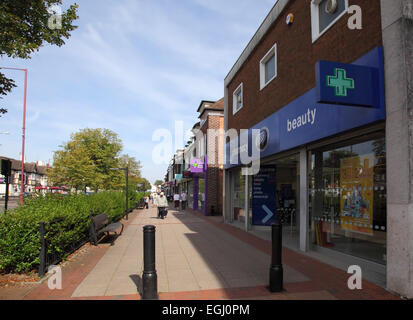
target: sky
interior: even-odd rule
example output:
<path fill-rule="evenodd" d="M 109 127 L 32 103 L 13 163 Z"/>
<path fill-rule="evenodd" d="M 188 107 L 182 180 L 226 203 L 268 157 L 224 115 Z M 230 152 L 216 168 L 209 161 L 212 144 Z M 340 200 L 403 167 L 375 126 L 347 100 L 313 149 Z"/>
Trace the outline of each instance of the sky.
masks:
<path fill-rule="evenodd" d="M 168 166 L 167 160 L 162 163 L 154 160 L 152 154 L 157 145 L 166 141 L 154 139 L 154 133 L 161 128 L 172 133 L 173 144 L 165 158 L 170 160 L 177 148 L 182 148 L 188 139 L 173 139 L 177 121 L 182 123 L 185 131 L 190 130 L 198 120 L 197 108 L 202 100 L 218 100 L 224 96 L 224 79 L 277 0 L 79 0 L 78 19 L 75 23 L 78 27 L 62 47 L 45 45 L 28 60 L 0 57 L 0 67 L 28 68 L 28 76 L 25 157 L 25 161 L 41 161 L 52 164 L 54 151 L 70 139 L 71 134 L 85 128 L 107 128 L 118 134 L 123 143 L 122 153 L 136 158 L 142 165 L 142 175 L 152 183 L 159 179 L 163 180 Z M 1 71 L 8 77 L 14 79 L 18 87 L 0 101 L 0 105 L 7 107 L 8 113 L 0 118 L 0 155 L 17 159 L 21 158 L 22 140 L 24 72 L 18 71 Z M 63 0 L 63 10 L 75 2 Z"/>

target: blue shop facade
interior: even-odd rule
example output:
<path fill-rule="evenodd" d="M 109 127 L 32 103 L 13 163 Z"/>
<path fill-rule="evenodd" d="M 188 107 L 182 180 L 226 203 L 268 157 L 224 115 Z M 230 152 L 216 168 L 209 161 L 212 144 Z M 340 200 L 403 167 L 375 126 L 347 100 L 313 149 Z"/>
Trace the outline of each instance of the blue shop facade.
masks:
<path fill-rule="evenodd" d="M 355 264 L 365 262 L 376 266 L 378 270 L 385 270 L 387 245 L 386 168 L 385 126 L 386 114 L 384 87 L 383 49 L 378 47 L 350 64 L 319 60 L 316 64 L 316 86 L 306 93 L 252 127 L 247 129 L 236 139 L 225 145 L 224 183 L 225 187 L 224 218 L 227 223 L 234 224 L 249 231 L 268 232 L 277 218 L 283 223 L 284 245 L 301 251 L 346 257 Z M 249 175 L 242 174 L 249 165 L 245 158 L 259 164 L 259 172 Z"/>

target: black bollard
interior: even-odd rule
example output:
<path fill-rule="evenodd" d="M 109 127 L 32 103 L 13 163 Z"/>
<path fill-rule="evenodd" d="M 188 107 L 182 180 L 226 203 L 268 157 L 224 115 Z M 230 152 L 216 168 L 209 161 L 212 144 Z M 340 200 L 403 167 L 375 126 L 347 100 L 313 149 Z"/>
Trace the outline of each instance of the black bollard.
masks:
<path fill-rule="evenodd" d="M 272 225 L 272 261 L 270 269 L 270 283 L 269 287 L 271 292 L 279 292 L 283 291 L 283 278 L 282 255 L 282 224 L 278 221 Z"/>
<path fill-rule="evenodd" d="M 157 288 L 157 275 L 155 267 L 155 226 L 149 225 L 143 227 L 144 255 L 144 268 L 142 278 L 142 299 L 157 299 L 158 295 Z"/>

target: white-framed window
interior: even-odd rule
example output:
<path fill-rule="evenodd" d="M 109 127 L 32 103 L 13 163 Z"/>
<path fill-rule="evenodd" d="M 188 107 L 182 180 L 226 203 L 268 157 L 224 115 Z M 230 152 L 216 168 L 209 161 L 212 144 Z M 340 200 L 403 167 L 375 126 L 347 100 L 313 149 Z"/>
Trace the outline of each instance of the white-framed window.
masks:
<path fill-rule="evenodd" d="M 329 29 L 345 14 L 348 12 L 348 6 L 349 8 L 348 0 L 312 0 L 311 5 L 311 12 L 312 34 L 312 39 L 313 43 Z"/>
<path fill-rule="evenodd" d="M 243 106 L 243 83 L 241 83 L 233 93 L 233 115 L 235 115 Z"/>
<path fill-rule="evenodd" d="M 262 59 L 260 62 L 260 90 L 261 90 L 267 86 L 271 81 L 277 77 L 277 46 L 275 43 L 274 45 L 266 54 Z"/>

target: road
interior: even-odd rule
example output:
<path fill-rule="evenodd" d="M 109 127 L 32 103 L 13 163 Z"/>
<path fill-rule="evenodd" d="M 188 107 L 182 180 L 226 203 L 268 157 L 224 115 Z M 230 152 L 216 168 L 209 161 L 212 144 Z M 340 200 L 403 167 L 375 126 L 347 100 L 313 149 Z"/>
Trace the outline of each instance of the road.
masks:
<path fill-rule="evenodd" d="M 9 197 L 8 206 L 8 210 L 9 210 L 13 209 L 17 207 L 19 202 L 19 198 L 17 197 Z M 1 198 L 0 199 L 0 212 L 4 212 L 5 202 L 5 198 L 3 197 Z"/>

